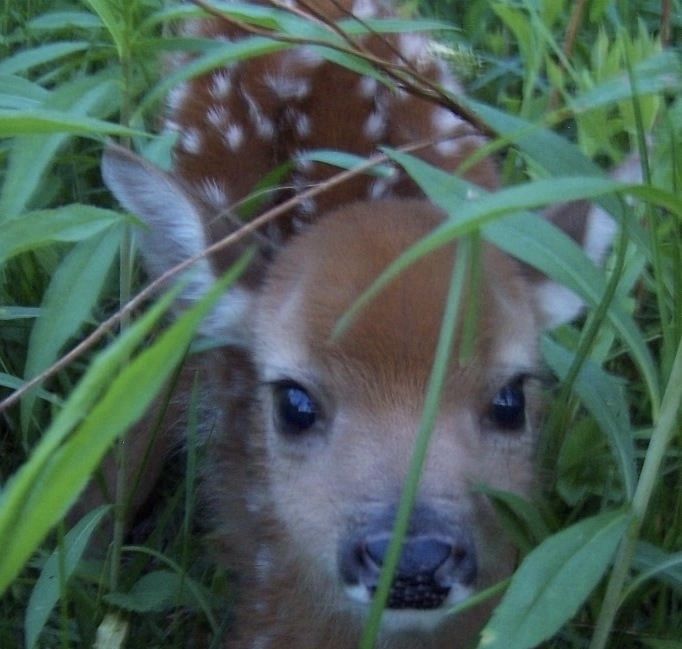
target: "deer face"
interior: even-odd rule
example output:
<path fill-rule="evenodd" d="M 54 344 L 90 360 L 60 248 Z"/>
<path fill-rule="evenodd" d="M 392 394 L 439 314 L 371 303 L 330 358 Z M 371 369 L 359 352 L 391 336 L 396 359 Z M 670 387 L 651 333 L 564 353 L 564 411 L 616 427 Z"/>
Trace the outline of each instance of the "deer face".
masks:
<path fill-rule="evenodd" d="M 289 596 L 361 619 L 377 586 L 418 431 L 457 248 L 456 243 L 439 249 L 407 269 L 377 296 L 339 337 L 332 334 L 338 320 L 387 265 L 439 224 L 442 214 L 421 199 L 353 203 L 325 216 L 285 244 L 265 270 L 258 288 L 245 282 L 229 290 L 201 330 L 242 349 L 251 361 L 258 380 L 248 390 L 255 421 L 244 413 L 228 413 L 227 428 L 247 427 L 246 434 L 258 451 L 254 468 L 265 487 L 258 500 L 267 503 L 267 535 L 278 539 L 274 561 L 287 565 Z M 582 308 L 579 299 L 491 247 L 482 248 L 479 281 L 465 298 L 461 313 L 476 306 L 474 348 L 466 355 L 455 345 L 412 516 L 389 599 L 388 629 L 407 630 L 441 625 L 448 606 L 510 574 L 515 556 L 478 484 L 526 495 L 533 483 L 533 457 L 540 398 L 532 377 L 537 363 L 537 342 L 542 328 L 573 318 Z M 204 249 L 206 237 L 199 211 L 174 179 L 121 149 L 109 149 L 103 163 L 105 179 L 124 206 L 142 216 L 151 227 L 141 240 L 148 268 L 156 275 Z M 196 268 L 180 298 L 180 306 L 198 299 L 215 278 L 210 265 L 205 261 Z M 586 227 L 574 235 L 579 239 L 607 217 L 597 208 L 581 213 Z M 225 476 L 225 491 L 250 488 Z M 246 502 L 252 531 L 260 526 L 259 511 L 251 512 Z M 575 215 L 568 209 L 551 216 L 558 223 Z M 608 244 L 607 236 L 598 242 L 602 251 Z M 480 627 L 481 616 L 469 628 Z"/>
<path fill-rule="evenodd" d="M 291 243 L 275 260 L 255 310 L 253 351 L 261 382 L 259 407 L 274 512 L 310 581 L 324 584 L 324 592 L 336 591 L 339 601 L 357 608 L 368 604 L 377 584 L 418 431 L 456 249 L 450 247 L 430 255 L 407 270 L 363 311 L 349 329 L 336 339 L 332 333 L 337 320 L 392 260 L 436 225 L 441 217 L 433 207 L 422 201 L 389 201 L 349 206 L 329 216 Z M 460 361 L 455 349 L 408 534 L 389 601 L 391 609 L 444 609 L 482 587 L 490 585 L 511 571 L 514 554 L 496 525 L 488 499 L 475 491 L 478 483 L 525 494 L 532 482 L 532 461 L 538 400 L 528 375 L 535 366 L 538 326 L 527 286 L 515 263 L 487 248 L 483 255 L 475 349 L 470 358 Z"/>

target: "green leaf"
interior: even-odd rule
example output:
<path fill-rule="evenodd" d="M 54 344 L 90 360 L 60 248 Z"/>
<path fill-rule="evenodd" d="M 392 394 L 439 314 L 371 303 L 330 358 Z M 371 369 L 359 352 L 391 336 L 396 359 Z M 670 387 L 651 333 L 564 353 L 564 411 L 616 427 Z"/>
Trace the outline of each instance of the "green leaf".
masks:
<path fill-rule="evenodd" d="M 44 102 L 51 94 L 39 85 L 17 76 L 11 75 L 0 75 L 0 108 L 20 110 L 35 108 Z"/>
<path fill-rule="evenodd" d="M 0 320 L 28 319 L 37 318 L 40 314 L 40 309 L 33 307 L 4 306 L 0 306 Z"/>
<path fill-rule="evenodd" d="M 161 612 L 175 607 L 182 606 L 197 608 L 198 604 L 192 593 L 194 589 L 201 588 L 195 581 L 190 585 L 191 578 L 187 575 L 164 570 L 158 570 L 142 576 L 127 593 L 116 592 L 105 595 L 104 599 L 109 603 L 124 609 L 138 613 Z"/>
<path fill-rule="evenodd" d="M 511 535 L 512 540 L 519 549 L 526 553 L 531 550 L 530 541 L 535 546 L 550 535 L 550 531 L 537 507 L 520 495 L 512 492 L 498 490 L 484 485 L 479 485 L 475 488 L 492 500 L 498 515 L 507 533 Z"/>
<path fill-rule="evenodd" d="M 58 30 L 85 29 L 90 30 L 98 28 L 102 26 L 101 21 L 91 13 L 82 11 L 52 11 L 37 16 L 28 22 L 29 29 L 34 30 L 45 30 L 54 31 Z"/>
<path fill-rule="evenodd" d="M 61 584 L 66 582 L 76 569 L 81 558 L 94 531 L 104 516 L 110 509 L 110 505 L 103 505 L 85 515 L 65 536 L 63 540 L 63 547 L 59 547 L 54 550 L 45 563 L 31 593 L 27 607 L 24 621 L 25 649 L 33 649 L 53 609 L 61 595 L 60 588 Z M 60 575 L 62 567 L 64 572 Z"/>
<path fill-rule="evenodd" d="M 352 169 L 362 164 L 367 162 L 367 158 L 341 151 L 328 149 L 317 149 L 303 152 L 298 158 L 302 161 L 318 162 L 334 166 L 343 169 Z M 392 177 L 396 173 L 394 169 L 387 165 L 383 164 L 377 164 L 363 173 L 370 175 L 385 178 Z"/>
<path fill-rule="evenodd" d="M 628 414 L 628 407 L 622 382 L 610 375 L 589 359 L 585 359 L 573 387 L 584 405 L 592 415 L 607 438 L 622 480 L 628 501 L 632 499 L 636 485 L 636 473 L 633 435 Z M 550 367 L 562 380 L 568 372 L 574 359 L 573 354 L 549 338 L 545 336 L 542 341 L 542 349 L 544 357 Z"/>
<path fill-rule="evenodd" d="M 73 42 L 61 42 L 38 46 L 32 49 L 19 51 L 18 53 L 0 62 L 0 74 L 6 75 L 20 73 L 24 73 L 34 67 L 40 65 L 47 63 L 53 63 L 55 59 L 88 49 L 91 45 L 84 41 L 75 41 Z"/>
<path fill-rule="evenodd" d="M 549 538 L 526 557 L 512 579 L 511 585 L 490 621 L 483 630 L 478 649 L 530 649 L 551 636 L 566 622 L 572 618 L 605 573 L 627 526 L 629 518 L 627 514 L 610 512 L 586 519 Z"/>
<path fill-rule="evenodd" d="M 42 109 L 24 110 L 16 110 L 0 109 L 0 137 L 14 137 L 18 135 L 28 135 L 67 132 L 92 137 L 104 135 L 139 136 L 148 136 L 143 132 L 128 128 L 109 122 L 92 118 L 74 115 L 55 110 Z"/>
<path fill-rule="evenodd" d="M 120 222 L 122 217 L 116 212 L 85 205 L 73 204 L 56 209 L 31 212 L 6 222 L 0 224 L 0 265 L 12 257 L 28 250 L 34 250 L 54 242 L 74 242 L 89 238 Z"/>
<path fill-rule="evenodd" d="M 53 363 L 68 340 L 77 333 L 90 314 L 96 303 L 105 280 L 119 248 L 121 235 L 121 228 L 111 228 L 103 233 L 79 243 L 64 259 L 53 276 L 43 298 L 41 306 L 42 311 L 31 332 L 24 374 L 25 379 L 30 380 Z M 27 431 L 36 394 L 32 391 L 23 397 L 21 404 L 22 430 Z"/>

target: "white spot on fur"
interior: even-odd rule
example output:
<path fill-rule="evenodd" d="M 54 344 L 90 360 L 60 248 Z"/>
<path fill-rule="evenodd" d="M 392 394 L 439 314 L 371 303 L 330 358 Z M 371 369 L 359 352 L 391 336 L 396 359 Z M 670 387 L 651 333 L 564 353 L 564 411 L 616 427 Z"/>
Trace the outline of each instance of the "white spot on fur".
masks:
<path fill-rule="evenodd" d="M 456 155 L 460 152 L 461 148 L 461 140 L 454 137 L 438 142 L 435 146 L 436 151 L 443 157 L 452 157 Z"/>
<path fill-rule="evenodd" d="M 274 124 L 264 113 L 258 104 L 249 93 L 243 92 L 244 101 L 246 101 L 251 121 L 254 126 L 259 137 L 263 139 L 273 139 L 275 129 Z"/>
<path fill-rule="evenodd" d="M 173 88 L 169 93 L 167 99 L 167 106 L 172 113 L 177 113 L 183 106 L 188 96 L 190 87 L 188 82 L 182 82 Z"/>
<path fill-rule="evenodd" d="M 199 188 L 200 196 L 206 203 L 217 211 L 224 209 L 229 203 L 229 199 L 225 190 L 218 182 L 215 178 L 208 177 L 202 179 Z"/>
<path fill-rule="evenodd" d="M 437 61 L 436 64 L 439 72 L 438 79 L 439 83 L 443 90 L 444 90 L 452 95 L 460 95 L 464 94 L 463 89 L 459 82 L 449 69 L 445 63 L 441 61 Z"/>
<path fill-rule="evenodd" d="M 313 198 L 308 196 L 302 199 L 299 204 L 299 210 L 301 214 L 307 217 L 314 217 L 317 211 L 317 206 L 316 202 Z"/>
<path fill-rule="evenodd" d="M 164 126 L 167 131 L 176 132 L 180 131 L 181 130 L 181 126 L 175 121 L 171 119 L 166 119 L 164 123 Z"/>
<path fill-rule="evenodd" d="M 196 155 L 201 151 L 202 145 L 202 140 L 200 131 L 195 128 L 191 127 L 181 132 L 180 145 L 183 150 L 189 153 Z"/>
<path fill-rule="evenodd" d="M 368 99 L 372 99 L 376 95 L 378 84 L 377 80 L 372 77 L 367 76 L 363 76 L 359 82 L 359 94 L 364 98 Z"/>
<path fill-rule="evenodd" d="M 225 132 L 224 138 L 228 146 L 232 151 L 236 151 L 242 145 L 244 138 L 244 131 L 242 127 L 237 124 L 232 124 Z"/>
<path fill-rule="evenodd" d="M 383 136 L 386 124 L 385 116 L 378 112 L 374 111 L 368 118 L 363 127 L 363 132 L 366 137 L 372 140 L 378 140 Z"/>
<path fill-rule="evenodd" d="M 232 88 L 232 79 L 229 71 L 225 69 L 222 69 L 215 72 L 212 76 L 209 92 L 214 99 L 224 99 L 228 97 Z"/>
<path fill-rule="evenodd" d="M 222 130 L 227 124 L 229 120 L 229 115 L 227 109 L 221 103 L 210 107 L 206 114 L 206 118 L 207 122 L 218 130 Z"/>
<path fill-rule="evenodd" d="M 287 58 L 290 58 L 294 64 L 298 64 L 310 69 L 318 67 L 326 61 L 313 46 L 303 46 L 291 51 L 286 54 Z"/>
<path fill-rule="evenodd" d="M 421 66 L 429 62 L 432 58 L 429 53 L 428 46 L 429 42 L 427 38 L 421 34 L 409 33 L 399 35 L 399 48 L 400 52 L 404 58 Z"/>
<path fill-rule="evenodd" d="M 298 233 L 302 232 L 305 227 L 306 227 L 307 223 L 302 219 L 300 217 L 294 216 L 291 221 L 292 226 L 295 232 Z"/>
<path fill-rule="evenodd" d="M 386 197 L 389 189 L 389 183 L 384 179 L 377 179 L 370 184 L 369 191 L 369 198 L 373 200 L 381 199 Z"/>
<path fill-rule="evenodd" d="M 310 82 L 306 79 L 293 77 L 280 74 L 275 74 L 267 73 L 263 79 L 265 85 L 273 91 L 277 97 L 283 100 L 293 100 L 291 99 L 301 100 L 310 94 L 311 89 Z"/>
<path fill-rule="evenodd" d="M 204 35 L 204 21 L 196 19 L 183 21 L 180 32 L 183 36 L 192 37 L 198 37 Z"/>
<path fill-rule="evenodd" d="M 448 134 L 454 132 L 457 128 L 466 123 L 464 120 L 456 115 L 451 111 L 442 107 L 438 107 L 433 111 L 432 118 L 432 122 L 435 129 L 442 134 Z"/>
<path fill-rule="evenodd" d="M 308 150 L 300 150 L 296 151 L 292 157 L 296 169 L 302 172 L 310 172 L 312 169 L 314 163 L 306 157 L 310 154 Z"/>
<path fill-rule="evenodd" d="M 352 13 L 359 18 L 366 18 L 375 16 L 378 12 L 377 4 L 372 0 L 354 0 L 352 7 Z"/>
<path fill-rule="evenodd" d="M 309 116 L 303 113 L 297 111 L 294 118 L 294 125 L 296 133 L 299 137 L 304 138 L 310 136 L 312 129 L 312 124 Z"/>

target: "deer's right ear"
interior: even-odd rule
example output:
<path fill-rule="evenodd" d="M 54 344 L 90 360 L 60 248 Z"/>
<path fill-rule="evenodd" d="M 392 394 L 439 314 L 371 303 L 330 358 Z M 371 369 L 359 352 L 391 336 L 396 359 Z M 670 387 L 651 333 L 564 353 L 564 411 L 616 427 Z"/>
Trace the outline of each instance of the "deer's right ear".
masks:
<path fill-rule="evenodd" d="M 104 152 L 102 163 L 102 174 L 106 184 L 124 208 L 142 219 L 148 227 L 139 234 L 140 248 L 148 274 L 155 279 L 185 260 L 198 255 L 207 247 L 207 239 L 199 210 L 172 177 L 126 149 L 110 144 Z M 223 296 L 200 328 L 201 334 L 226 340 L 229 344 L 245 344 L 250 327 L 245 325 L 252 297 L 250 291 L 236 286 Z M 195 262 L 182 277 L 185 284 L 179 299 L 180 307 L 189 305 L 202 297 L 217 279 L 209 261 L 204 257 Z"/>

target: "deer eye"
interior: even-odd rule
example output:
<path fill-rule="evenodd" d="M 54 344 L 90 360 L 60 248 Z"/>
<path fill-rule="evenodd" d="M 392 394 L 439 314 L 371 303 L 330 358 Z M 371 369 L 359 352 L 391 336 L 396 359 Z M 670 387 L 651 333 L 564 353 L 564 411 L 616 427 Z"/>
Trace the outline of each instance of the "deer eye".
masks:
<path fill-rule="evenodd" d="M 281 432 L 293 435 L 302 433 L 310 429 L 316 423 L 319 413 L 318 405 L 305 388 L 292 381 L 286 381 L 274 385 L 274 399 L 277 423 Z"/>
<path fill-rule="evenodd" d="M 496 426 L 502 430 L 511 431 L 518 430 L 524 426 L 525 422 L 525 399 L 521 379 L 516 379 L 500 389 L 493 399 L 490 405 L 490 417 Z"/>

